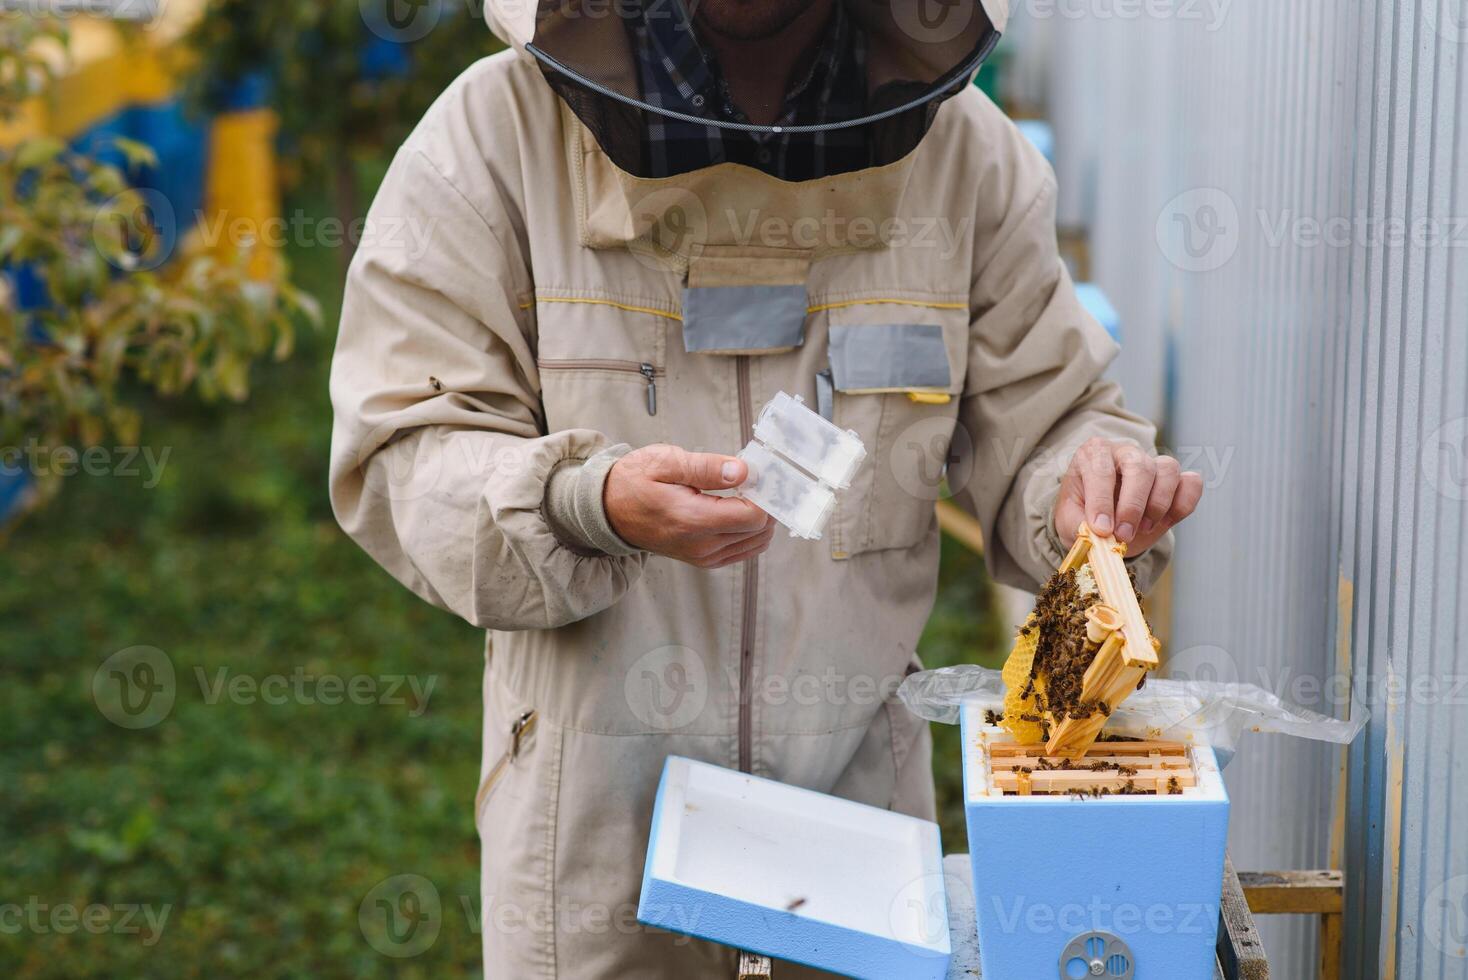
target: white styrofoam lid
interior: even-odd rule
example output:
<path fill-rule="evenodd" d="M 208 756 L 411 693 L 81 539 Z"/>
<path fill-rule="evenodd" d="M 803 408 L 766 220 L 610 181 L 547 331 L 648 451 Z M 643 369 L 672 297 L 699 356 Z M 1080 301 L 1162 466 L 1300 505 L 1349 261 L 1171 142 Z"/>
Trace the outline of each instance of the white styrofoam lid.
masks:
<path fill-rule="evenodd" d="M 942 894 L 941 844 L 936 823 L 675 756 L 669 759 L 658 816 L 663 826 L 654 827 L 649 862 L 650 875 L 738 902 L 822 921 L 882 940 L 930 949 L 935 956 L 949 954 L 946 908 L 932 905 Z"/>

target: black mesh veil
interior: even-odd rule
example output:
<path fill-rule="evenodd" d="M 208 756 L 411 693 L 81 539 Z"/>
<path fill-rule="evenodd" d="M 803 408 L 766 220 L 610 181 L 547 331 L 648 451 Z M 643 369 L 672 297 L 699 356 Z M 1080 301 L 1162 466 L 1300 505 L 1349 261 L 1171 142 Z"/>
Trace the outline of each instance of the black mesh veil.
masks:
<path fill-rule="evenodd" d="M 668 176 L 652 172 L 646 148 L 650 125 L 665 119 L 711 127 L 727 136 L 744 131 L 754 136 L 796 140 L 839 131 L 844 141 L 858 140 L 863 149 L 859 156 L 845 155 L 837 172 L 890 163 L 912 152 L 929 129 L 943 100 L 962 90 L 999 40 L 999 30 L 980 0 L 838 0 L 855 42 L 862 45 L 861 71 L 866 80 L 862 97 L 843 104 L 843 115 L 812 121 L 796 117 L 781 125 L 760 125 L 722 115 L 710 100 L 678 101 L 674 107 L 644 91 L 648 83 L 635 35 L 648 16 L 667 16 L 682 24 L 697 23 L 696 0 L 538 0 L 533 40 L 524 46 L 539 62 L 545 77 L 620 168 L 638 176 Z"/>

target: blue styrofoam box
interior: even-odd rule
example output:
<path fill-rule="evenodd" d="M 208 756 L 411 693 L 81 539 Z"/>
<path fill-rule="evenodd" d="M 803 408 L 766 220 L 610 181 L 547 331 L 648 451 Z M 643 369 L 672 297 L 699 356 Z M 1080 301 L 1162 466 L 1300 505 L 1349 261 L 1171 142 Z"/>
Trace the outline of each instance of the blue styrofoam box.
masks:
<path fill-rule="evenodd" d="M 172 205 L 179 231 L 185 231 L 194 224 L 195 217 L 203 212 L 208 165 L 209 122 L 191 113 L 177 99 L 155 104 L 137 106 L 132 111 L 131 125 L 134 138 L 151 146 L 158 159 L 158 165 L 139 175 L 139 184 L 159 191 Z"/>
<path fill-rule="evenodd" d="M 986 756 L 987 743 L 1013 741 L 1002 729 L 985 723 L 980 706 L 966 705 L 962 713 L 965 800 L 983 977 L 1005 978 L 1055 977 L 1073 940 L 1100 932 L 1121 940 L 1130 951 L 1133 980 L 1213 980 L 1229 805 L 1214 753 L 1206 745 L 1189 747 L 1198 785 L 1178 795 L 1034 796 L 1001 795 L 991 787 Z M 1102 943 L 1102 974 L 1071 972 L 1072 976 L 1126 977 L 1123 963 L 1110 959 L 1116 951 Z"/>
<path fill-rule="evenodd" d="M 1121 343 L 1122 335 L 1120 316 L 1103 291 L 1098 285 L 1091 283 L 1079 283 L 1074 286 L 1076 295 L 1084 308 L 1103 326 L 1115 342 Z"/>
<path fill-rule="evenodd" d="M 180 236 L 191 228 L 204 205 L 209 133 L 209 120 L 192 115 L 178 98 L 159 102 L 130 106 L 93 124 L 70 141 L 77 151 L 122 169 L 134 187 L 156 191 L 168 205 L 156 204 L 152 209 L 162 255 L 172 255 Z M 146 143 L 155 153 L 157 166 L 130 168 L 115 141 L 120 137 Z"/>
<path fill-rule="evenodd" d="M 361 72 L 364 77 L 374 80 L 405 75 L 412 69 L 412 61 L 409 45 L 387 38 L 373 36 L 361 48 L 359 54 Z"/>
<path fill-rule="evenodd" d="M 28 473 L 21 469 L 15 462 L 0 458 L 0 527 L 21 510 L 32 485 L 32 481 Z"/>
<path fill-rule="evenodd" d="M 220 113 L 249 111 L 269 105 L 272 86 L 271 76 L 265 70 L 257 70 L 242 75 L 236 79 L 220 86 L 215 94 L 214 104 Z"/>
<path fill-rule="evenodd" d="M 40 275 L 33 264 L 25 263 L 6 267 L 3 271 L 9 280 L 17 308 L 23 310 L 41 310 L 50 307 L 50 300 L 45 281 Z"/>
<path fill-rule="evenodd" d="M 1054 160 L 1054 134 L 1050 123 L 1041 120 L 1028 119 L 1016 121 L 1016 126 L 1020 131 L 1053 166 Z"/>
<path fill-rule="evenodd" d="M 939 831 L 932 822 L 673 755 L 666 761 L 657 792 L 638 913 L 641 923 L 850 976 L 878 980 L 944 980 L 952 954 Z"/>

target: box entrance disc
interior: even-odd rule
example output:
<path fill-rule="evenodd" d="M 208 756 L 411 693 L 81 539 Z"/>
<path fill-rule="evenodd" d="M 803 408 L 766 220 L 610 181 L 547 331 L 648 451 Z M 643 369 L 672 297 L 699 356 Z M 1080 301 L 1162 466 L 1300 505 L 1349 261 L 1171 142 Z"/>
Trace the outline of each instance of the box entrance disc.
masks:
<path fill-rule="evenodd" d="M 1059 980 L 1079 980 L 1083 978 L 1106 978 L 1110 980 L 1131 980 L 1134 976 L 1134 958 L 1131 950 L 1124 940 L 1108 932 L 1092 931 L 1073 937 L 1063 951 L 1059 963 Z"/>

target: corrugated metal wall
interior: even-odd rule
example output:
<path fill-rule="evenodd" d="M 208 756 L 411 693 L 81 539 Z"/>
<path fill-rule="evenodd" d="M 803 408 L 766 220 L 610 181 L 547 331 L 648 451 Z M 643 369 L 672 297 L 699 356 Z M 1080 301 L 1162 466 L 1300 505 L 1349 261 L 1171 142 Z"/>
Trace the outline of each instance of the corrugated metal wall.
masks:
<path fill-rule="evenodd" d="M 1468 569 L 1468 126 L 1468 6 L 1461 0 L 1295 0 L 1289 3 L 1175 1 L 1128 6 L 1107 0 L 1035 1 L 1019 14 L 1046 21 L 1063 224 L 1089 226 L 1095 276 L 1123 315 L 1123 378 L 1136 408 L 1165 421 L 1168 441 L 1210 480 L 1204 508 L 1185 530 L 1175 569 L 1173 656 L 1179 670 L 1239 677 L 1334 714 L 1348 712 L 1346 677 L 1375 717 L 1350 754 L 1290 740 L 1256 736 L 1230 768 L 1235 864 L 1255 869 L 1345 865 L 1349 884 L 1345 964 L 1349 978 L 1464 978 L 1468 971 L 1468 819 L 1454 812 L 1468 802 L 1468 640 Z M 1287 917 L 1261 920 L 1277 977 L 1306 978 L 1316 974 L 1316 923 Z"/>

